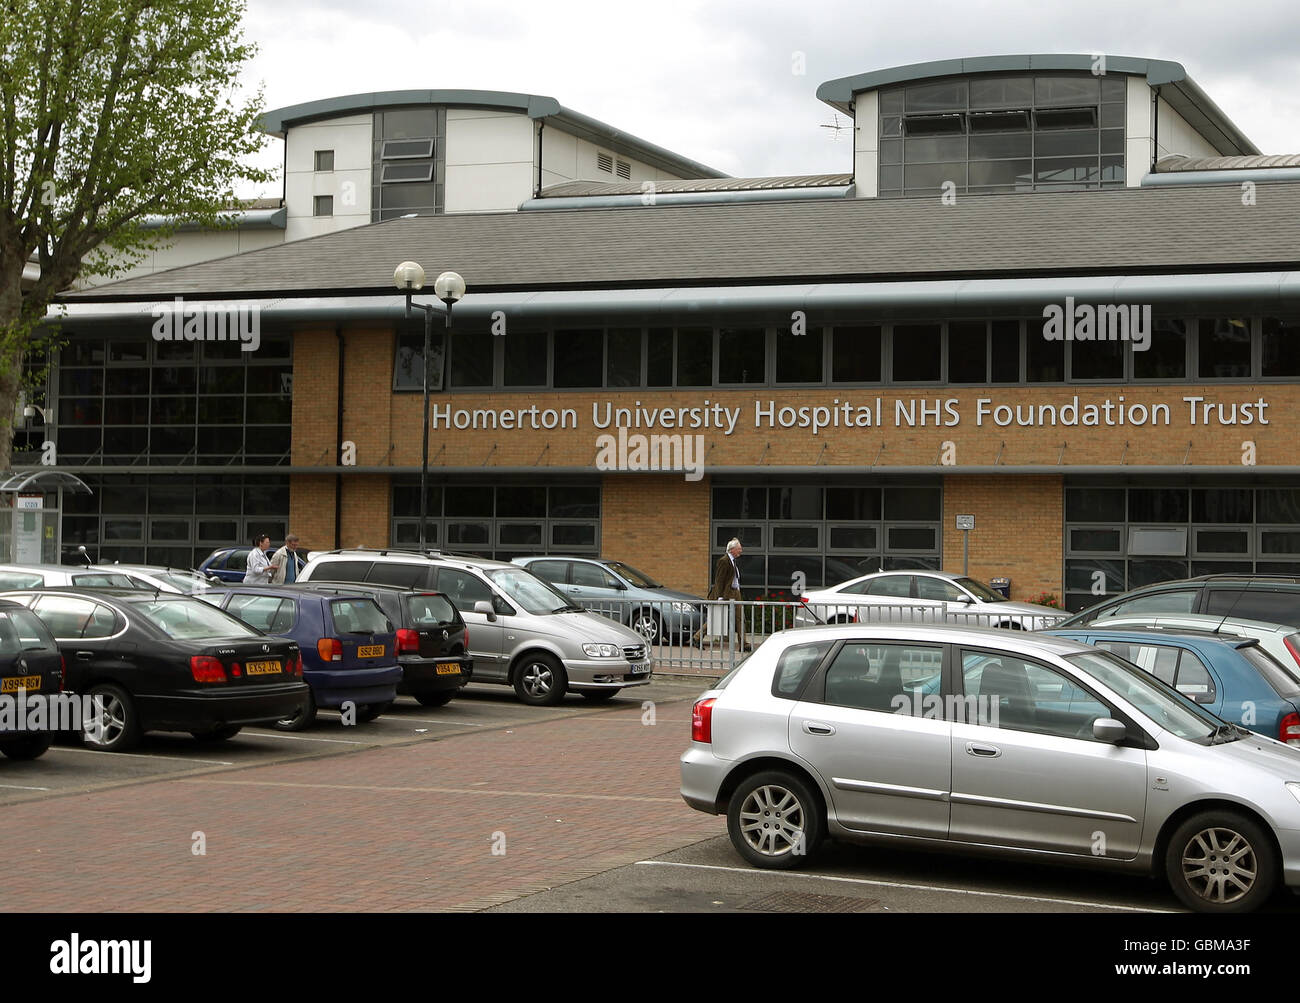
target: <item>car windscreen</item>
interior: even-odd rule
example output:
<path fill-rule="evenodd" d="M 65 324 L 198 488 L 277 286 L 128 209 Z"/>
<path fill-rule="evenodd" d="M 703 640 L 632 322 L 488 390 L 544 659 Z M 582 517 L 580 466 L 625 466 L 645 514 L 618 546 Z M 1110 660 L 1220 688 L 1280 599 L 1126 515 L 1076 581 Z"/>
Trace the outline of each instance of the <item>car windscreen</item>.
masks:
<path fill-rule="evenodd" d="M 131 604 L 131 610 L 170 638 L 178 640 L 199 640 L 235 637 L 259 637 L 264 635 L 224 611 L 196 599 L 180 598 L 171 600 L 155 600 Z"/>
<path fill-rule="evenodd" d="M 391 623 L 373 599 L 368 598 L 330 599 L 331 614 L 336 630 L 345 634 L 363 634 L 367 635 L 391 632 L 393 628 Z"/>
<path fill-rule="evenodd" d="M 0 656 L 14 656 L 26 651 L 57 651 L 57 646 L 52 635 L 36 615 L 27 609 L 0 609 Z"/>
<path fill-rule="evenodd" d="M 657 588 L 662 587 L 649 576 L 630 566 L 621 562 L 607 562 L 607 567 L 636 586 L 647 588 Z"/>
<path fill-rule="evenodd" d="M 974 595 L 982 602 L 1002 602 L 1008 600 L 1004 596 L 978 581 L 967 577 L 956 579 L 956 584 Z"/>
<path fill-rule="evenodd" d="M 1144 670 L 1107 651 L 1099 651 L 1064 655 L 1066 659 L 1122 697 L 1161 727 L 1179 737 L 1192 740 L 1207 738 L 1225 722 Z"/>
<path fill-rule="evenodd" d="M 155 577 L 187 593 L 194 593 L 209 588 L 211 584 L 205 576 L 184 572 L 159 572 Z"/>
<path fill-rule="evenodd" d="M 121 573 L 85 573 L 83 574 L 73 574 L 70 579 L 74 585 L 85 587 L 104 587 L 134 589 L 149 587 Z"/>
<path fill-rule="evenodd" d="M 451 603 L 444 595 L 418 594 L 405 597 L 405 603 L 412 626 L 416 628 L 443 626 L 457 621 L 455 609 Z"/>
<path fill-rule="evenodd" d="M 487 572 L 488 576 L 499 589 L 528 612 L 535 614 L 547 614 L 574 608 L 567 598 L 524 568 L 503 568 Z"/>

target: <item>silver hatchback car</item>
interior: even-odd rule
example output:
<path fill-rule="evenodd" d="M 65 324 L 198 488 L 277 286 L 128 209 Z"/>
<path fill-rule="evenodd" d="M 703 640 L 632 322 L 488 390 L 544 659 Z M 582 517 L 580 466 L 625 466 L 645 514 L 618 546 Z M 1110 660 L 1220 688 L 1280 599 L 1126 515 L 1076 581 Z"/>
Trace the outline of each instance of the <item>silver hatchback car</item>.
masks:
<path fill-rule="evenodd" d="M 1300 750 L 1224 722 L 1149 674 L 1108 652 L 1078 642 L 993 629 L 913 625 L 845 625 L 778 632 L 694 704 L 691 745 L 681 757 L 681 795 L 693 809 L 727 815 L 730 840 L 743 857 L 758 867 L 795 868 L 811 858 L 823 837 L 1081 863 L 1165 876 L 1181 902 L 1200 912 L 1243 912 L 1256 908 L 1280 886 L 1300 887 Z"/>

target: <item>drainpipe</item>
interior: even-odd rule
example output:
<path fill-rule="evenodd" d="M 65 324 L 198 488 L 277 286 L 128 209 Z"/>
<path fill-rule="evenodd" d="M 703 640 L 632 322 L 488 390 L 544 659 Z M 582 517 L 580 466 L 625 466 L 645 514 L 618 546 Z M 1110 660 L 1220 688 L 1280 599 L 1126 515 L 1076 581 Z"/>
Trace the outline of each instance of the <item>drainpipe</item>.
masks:
<path fill-rule="evenodd" d="M 335 487 L 334 514 L 335 524 L 334 549 L 342 549 L 341 522 L 341 499 L 343 479 L 341 474 L 343 431 L 345 342 L 341 327 L 336 327 L 335 333 L 338 351 L 336 410 L 336 465 L 339 472 L 335 476 Z"/>
<path fill-rule="evenodd" d="M 543 143 L 543 133 L 545 126 L 544 120 L 538 119 L 537 147 L 537 168 L 535 189 L 533 195 L 534 198 L 539 198 L 542 185 L 542 165 Z"/>
<path fill-rule="evenodd" d="M 1155 164 L 1159 157 L 1158 152 L 1158 105 L 1160 94 L 1160 87 L 1158 86 L 1153 89 L 1152 122 L 1152 142 L 1151 163 L 1149 169 L 1149 173 L 1155 173 Z"/>

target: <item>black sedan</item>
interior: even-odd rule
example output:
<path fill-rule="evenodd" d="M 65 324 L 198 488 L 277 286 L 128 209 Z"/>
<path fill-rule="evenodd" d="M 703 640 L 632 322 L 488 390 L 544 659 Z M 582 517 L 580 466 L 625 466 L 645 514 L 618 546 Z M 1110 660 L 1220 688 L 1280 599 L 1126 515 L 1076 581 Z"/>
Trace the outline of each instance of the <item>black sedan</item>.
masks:
<path fill-rule="evenodd" d="M 299 713 L 310 692 L 302 679 L 301 657 L 298 643 L 267 636 L 205 602 L 185 596 L 138 591 L 65 588 L 11 591 L 0 596 L 31 608 L 54 636 L 65 663 L 65 688 L 90 699 L 95 711 L 83 715 L 81 734 L 88 746 L 105 751 L 128 750 L 145 731 L 188 731 L 200 740 L 227 740 L 245 725 L 269 723 Z"/>
<path fill-rule="evenodd" d="M 42 726 L 37 726 L 35 716 L 26 712 L 39 699 L 49 700 L 57 697 L 63 686 L 63 660 L 53 637 L 40 619 L 19 603 L 0 601 L 0 753 L 11 759 L 34 759 L 44 754 L 50 746 L 52 734 L 45 725 L 50 719 L 46 713 L 41 715 Z"/>

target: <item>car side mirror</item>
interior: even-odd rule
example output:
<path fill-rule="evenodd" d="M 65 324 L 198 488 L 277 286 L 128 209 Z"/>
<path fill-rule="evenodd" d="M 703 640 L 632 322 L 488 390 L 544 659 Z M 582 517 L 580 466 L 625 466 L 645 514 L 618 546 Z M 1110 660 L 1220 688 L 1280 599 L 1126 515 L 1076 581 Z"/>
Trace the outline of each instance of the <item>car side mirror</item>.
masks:
<path fill-rule="evenodd" d="M 623 591 L 627 591 L 627 585 L 617 579 L 611 578 L 606 583 L 607 587 L 617 590 Z"/>
<path fill-rule="evenodd" d="M 497 615 L 491 602 L 484 600 L 480 600 L 475 602 L 473 609 L 474 612 L 485 616 L 489 622 L 495 622 Z"/>
<path fill-rule="evenodd" d="M 1122 722 L 1112 718 L 1099 718 L 1093 722 L 1093 734 L 1098 741 L 1115 744 L 1125 740 L 1128 736 L 1128 727 Z"/>

